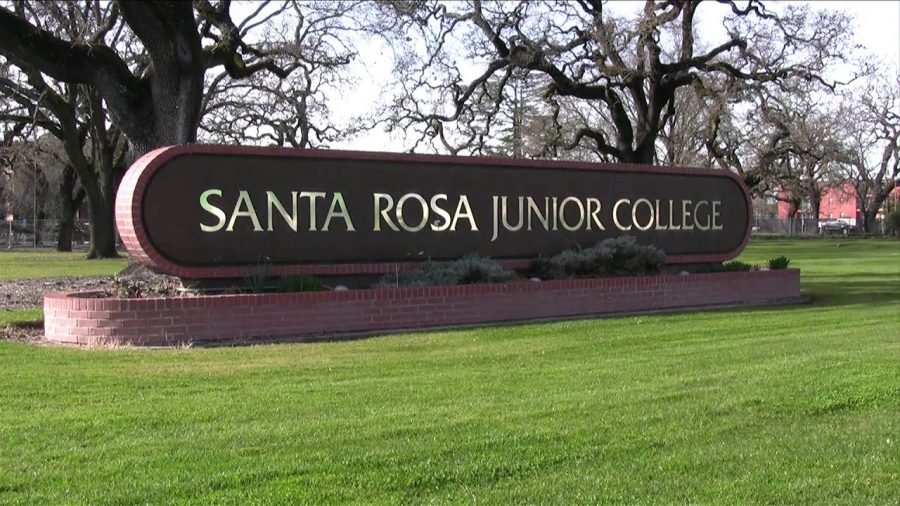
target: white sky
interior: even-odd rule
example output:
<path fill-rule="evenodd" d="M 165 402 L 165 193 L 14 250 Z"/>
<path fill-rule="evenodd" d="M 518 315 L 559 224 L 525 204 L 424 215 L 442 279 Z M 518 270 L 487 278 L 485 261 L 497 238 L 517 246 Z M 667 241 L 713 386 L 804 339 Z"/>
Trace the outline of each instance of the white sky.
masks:
<path fill-rule="evenodd" d="M 900 0 L 884 0 L 880 1 L 817 1 L 792 3 L 807 3 L 814 9 L 842 10 L 853 15 L 856 20 L 854 31 L 856 41 L 883 64 L 900 70 Z M 374 43 L 362 48 L 358 62 L 366 62 L 370 67 L 357 69 L 360 74 L 359 84 L 330 104 L 337 121 L 347 121 L 355 114 L 373 110 L 378 100 L 381 86 L 389 77 L 391 70 L 391 60 L 387 48 Z M 392 138 L 382 131 L 377 130 L 359 137 L 333 144 L 332 148 L 373 151 L 402 151 L 408 148 L 403 139 Z M 719 20 L 729 8 L 714 2 L 702 3 L 698 11 L 700 38 L 712 44 L 724 39 L 724 31 Z M 625 1 L 613 1 L 606 8 L 623 15 L 642 8 L 643 2 Z M 780 10 L 786 2 L 766 2 L 766 7 L 771 10 Z"/>

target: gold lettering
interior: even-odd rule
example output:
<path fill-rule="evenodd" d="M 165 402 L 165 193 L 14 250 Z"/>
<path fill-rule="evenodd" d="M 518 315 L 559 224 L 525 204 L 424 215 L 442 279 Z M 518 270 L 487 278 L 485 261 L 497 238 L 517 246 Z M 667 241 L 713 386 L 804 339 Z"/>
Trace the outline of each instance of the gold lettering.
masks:
<path fill-rule="evenodd" d="M 509 214 L 507 196 L 502 196 L 500 199 L 500 205 L 502 224 L 506 230 L 516 232 L 524 227 L 523 206 L 524 197 L 518 197 L 518 204 L 519 215 L 517 224 L 514 226 L 509 223 Z"/>
<path fill-rule="evenodd" d="M 572 196 L 564 198 L 560 205 L 559 216 L 560 221 L 563 227 L 564 228 L 569 231 L 576 231 L 583 225 L 585 217 L 585 210 L 583 205 L 579 199 Z M 576 203 L 579 214 L 578 221 L 576 225 L 571 225 L 566 221 L 565 208 L 567 204 L 572 202 Z"/>
<path fill-rule="evenodd" d="M 394 205 L 393 199 L 389 194 L 381 193 L 373 193 L 374 209 L 374 222 L 373 231 L 381 231 L 381 219 L 384 219 L 385 223 L 394 231 L 399 231 L 399 229 L 393 222 L 388 214 Z M 383 210 L 381 207 L 381 202 L 386 202 L 387 206 Z"/>
<path fill-rule="evenodd" d="M 721 201 L 712 201 L 712 214 L 711 212 L 712 218 L 712 230 L 723 230 L 723 225 L 718 221 L 720 216 L 719 209 L 719 205 L 721 205 Z"/>
<path fill-rule="evenodd" d="M 447 201 L 448 197 L 446 194 L 435 194 L 430 200 L 430 206 L 432 211 L 440 216 L 442 221 L 439 223 L 431 223 L 431 231 L 445 231 L 450 227 L 451 215 L 436 203 L 440 200 Z"/>
<path fill-rule="evenodd" d="M 675 213 L 674 210 L 674 200 L 669 200 L 668 206 L 669 210 L 668 229 L 671 230 L 679 230 L 683 227 L 681 225 L 675 226 L 674 221 L 673 223 Z"/>
<path fill-rule="evenodd" d="M 552 214 L 552 231 L 558 231 L 558 209 L 557 205 L 558 197 L 551 197 L 552 204 L 551 208 Z"/>
<path fill-rule="evenodd" d="M 641 198 L 636 200 L 632 208 L 632 222 L 639 230 L 644 231 L 649 230 L 653 225 L 654 220 L 653 211 L 653 206 L 649 200 L 645 198 Z M 644 227 L 638 223 L 637 216 L 637 211 L 638 205 L 643 203 L 648 207 L 649 211 L 649 219 Z"/>
<path fill-rule="evenodd" d="M 461 195 L 455 212 L 453 218 L 450 228 L 451 231 L 455 231 L 458 219 L 464 218 L 469 222 L 471 231 L 478 231 L 478 229 L 468 199 L 466 195 Z M 460 211 L 465 207 L 465 213 Z"/>
<path fill-rule="evenodd" d="M 276 195 L 271 191 L 266 191 L 267 196 L 268 222 L 267 231 L 273 231 L 273 207 L 277 209 L 291 229 L 296 233 L 298 220 L 297 213 L 297 192 L 292 190 L 292 213 L 290 216 Z"/>
<path fill-rule="evenodd" d="M 491 242 L 496 241 L 500 231 L 500 213 L 498 209 L 500 198 L 495 195 L 491 195 L 491 208 L 494 212 L 490 215 L 493 219 L 491 228 L 495 231 L 491 236 Z"/>
<path fill-rule="evenodd" d="M 613 219 L 614 223 L 618 229 L 624 231 L 631 230 L 632 226 L 630 224 L 626 227 L 621 224 L 618 219 L 618 209 L 621 204 L 625 203 L 630 204 L 631 201 L 628 199 L 621 199 L 617 201 L 613 208 Z"/>
<path fill-rule="evenodd" d="M 226 231 L 232 231 L 236 220 L 239 217 L 247 217 L 251 219 L 254 232 L 263 231 L 254 208 L 247 191 L 240 191 L 230 220 L 226 229 Z M 241 209 L 243 203 L 246 210 Z"/>
<path fill-rule="evenodd" d="M 493 232 L 492 235 L 491 242 L 495 242 L 498 237 L 499 223 L 499 217 L 498 204 L 499 198 L 495 194 L 492 198 L 492 228 Z"/>
<path fill-rule="evenodd" d="M 597 225 L 599 230 L 605 230 L 605 228 L 602 224 L 599 218 L 599 214 L 601 211 L 601 202 L 598 198 L 588 197 L 587 200 L 587 212 L 591 219 L 587 223 L 587 230 L 591 230 L 591 222 Z"/>
<path fill-rule="evenodd" d="M 402 196 L 397 202 L 396 215 L 400 227 L 409 232 L 417 232 L 423 229 L 426 225 L 428 221 L 428 210 L 426 201 L 422 196 L 416 193 L 409 193 Z M 404 218 L 403 208 L 404 204 L 410 199 L 417 201 L 420 205 L 422 210 L 422 215 L 420 223 L 414 226 L 407 224 Z"/>
<path fill-rule="evenodd" d="M 689 209 L 693 201 L 690 200 L 682 200 L 682 228 L 685 230 L 693 230 L 694 226 L 692 223 L 691 213 Z"/>
<path fill-rule="evenodd" d="M 541 224 L 544 230 L 549 230 L 549 198 L 544 196 L 544 207 L 543 214 L 541 214 L 540 210 L 532 197 L 527 197 L 527 203 L 528 207 L 527 216 L 528 214 L 527 223 L 527 230 L 532 231 L 532 216 L 534 215 Z"/>
<path fill-rule="evenodd" d="M 309 197 L 309 231 L 317 231 L 316 219 L 317 215 L 316 208 L 316 198 L 325 198 L 326 194 L 325 192 L 304 192 L 306 191 L 300 193 L 298 198 Z"/>
<path fill-rule="evenodd" d="M 356 230 L 352 222 L 341 192 L 335 192 L 327 215 L 323 226 L 322 231 L 329 231 L 330 221 L 335 217 L 339 217 L 344 219 L 347 232 L 355 232 Z M 340 208 L 340 211 L 336 212 L 336 208 Z"/>
<path fill-rule="evenodd" d="M 655 203 L 655 230 L 666 230 L 667 228 L 665 225 L 660 223 L 661 212 L 660 211 L 660 200 L 656 198 Z"/>
<path fill-rule="evenodd" d="M 203 192 L 200 196 L 200 202 L 201 208 L 216 217 L 218 220 L 216 224 L 211 226 L 200 223 L 201 232 L 216 232 L 222 229 L 226 221 L 226 215 L 224 211 L 209 202 L 209 196 L 214 195 L 220 197 L 222 196 L 222 189 L 210 189 Z"/>
<path fill-rule="evenodd" d="M 709 201 L 702 200 L 696 203 L 693 210 L 694 218 L 694 222 L 697 229 L 702 230 L 709 230 L 710 226 L 710 218 L 708 214 L 705 224 L 701 224 L 698 219 L 698 211 L 701 206 L 709 207 Z"/>

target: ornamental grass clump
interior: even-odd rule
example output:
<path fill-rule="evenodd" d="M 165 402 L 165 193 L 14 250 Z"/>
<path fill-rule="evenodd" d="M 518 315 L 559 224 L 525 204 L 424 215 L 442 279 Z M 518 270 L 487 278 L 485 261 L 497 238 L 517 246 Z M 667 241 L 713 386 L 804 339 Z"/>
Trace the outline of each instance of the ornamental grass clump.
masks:
<path fill-rule="evenodd" d="M 767 265 L 770 270 L 775 270 L 786 269 L 789 265 L 790 259 L 783 255 L 768 260 Z"/>
<path fill-rule="evenodd" d="M 278 286 L 278 291 L 284 293 L 320 291 L 325 289 L 323 282 L 319 278 L 303 275 L 289 275 L 280 278 Z"/>
<path fill-rule="evenodd" d="M 744 272 L 754 270 L 756 270 L 755 266 L 751 264 L 739 261 L 731 261 L 722 264 L 723 270 L 725 272 Z"/>
<path fill-rule="evenodd" d="M 547 259 L 539 260 L 537 269 L 539 277 L 546 279 L 609 276 L 650 275 L 661 272 L 665 263 L 665 255 L 662 250 L 653 246 L 638 244 L 635 238 L 630 235 L 604 240 L 589 248 L 577 250 L 567 250 Z"/>
<path fill-rule="evenodd" d="M 473 284 L 484 283 L 497 283 L 509 281 L 514 278 L 515 272 L 505 268 L 494 260 L 476 255 L 470 255 L 454 261 L 446 262 L 426 262 L 416 269 L 386 275 L 379 282 L 374 285 L 375 289 L 398 286 L 427 286 Z"/>

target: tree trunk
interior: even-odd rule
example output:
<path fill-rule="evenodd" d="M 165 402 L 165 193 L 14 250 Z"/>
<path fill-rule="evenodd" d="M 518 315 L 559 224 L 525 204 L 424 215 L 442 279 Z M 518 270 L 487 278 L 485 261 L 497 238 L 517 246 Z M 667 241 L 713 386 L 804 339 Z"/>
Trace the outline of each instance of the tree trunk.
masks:
<path fill-rule="evenodd" d="M 72 252 L 72 242 L 74 226 L 74 213 L 64 208 L 61 214 L 58 229 L 56 250 L 59 252 Z"/>
<path fill-rule="evenodd" d="M 77 181 L 77 177 L 71 165 L 66 165 L 60 184 L 60 207 L 59 226 L 57 238 L 57 251 L 64 252 L 71 252 L 74 227 L 74 218 L 77 209 L 85 197 L 83 191 L 73 192 Z"/>
<path fill-rule="evenodd" d="M 863 221 L 863 227 L 866 232 L 871 233 L 879 233 L 880 231 L 877 227 L 877 223 L 876 219 L 878 208 L 872 207 L 867 209 L 862 213 Z"/>
<path fill-rule="evenodd" d="M 820 216 L 819 216 L 821 205 L 821 191 L 817 188 L 812 188 L 808 193 L 808 197 L 810 208 L 811 214 L 811 219 L 813 219 L 816 226 L 816 232 L 818 232 L 819 227 L 818 225 Z"/>
<path fill-rule="evenodd" d="M 92 199 L 89 194 L 88 199 L 88 203 L 91 214 L 91 244 L 90 249 L 87 255 L 88 259 L 101 258 L 115 258 L 119 256 L 116 250 L 116 239 L 113 215 L 113 208 L 112 203 L 103 198 L 96 198 Z"/>
<path fill-rule="evenodd" d="M 119 256 L 116 250 L 116 233 L 114 221 L 115 179 L 111 171 L 103 171 L 98 176 L 99 188 L 89 191 L 87 197 L 91 215 L 91 246 L 86 258 L 115 258 Z"/>

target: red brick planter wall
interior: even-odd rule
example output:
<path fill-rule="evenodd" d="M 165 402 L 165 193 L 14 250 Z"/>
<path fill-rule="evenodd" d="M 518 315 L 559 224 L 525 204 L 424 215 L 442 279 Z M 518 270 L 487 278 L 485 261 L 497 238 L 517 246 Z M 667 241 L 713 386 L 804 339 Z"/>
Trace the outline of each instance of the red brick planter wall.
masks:
<path fill-rule="evenodd" d="M 707 306 L 795 301 L 800 297 L 799 269 L 770 271 L 504 283 L 499 284 L 296 293 L 229 295 L 132 299 L 100 298 L 90 293 L 49 294 L 44 298 L 45 338 L 59 343 L 157 345 L 378 331 L 634 312 Z"/>

